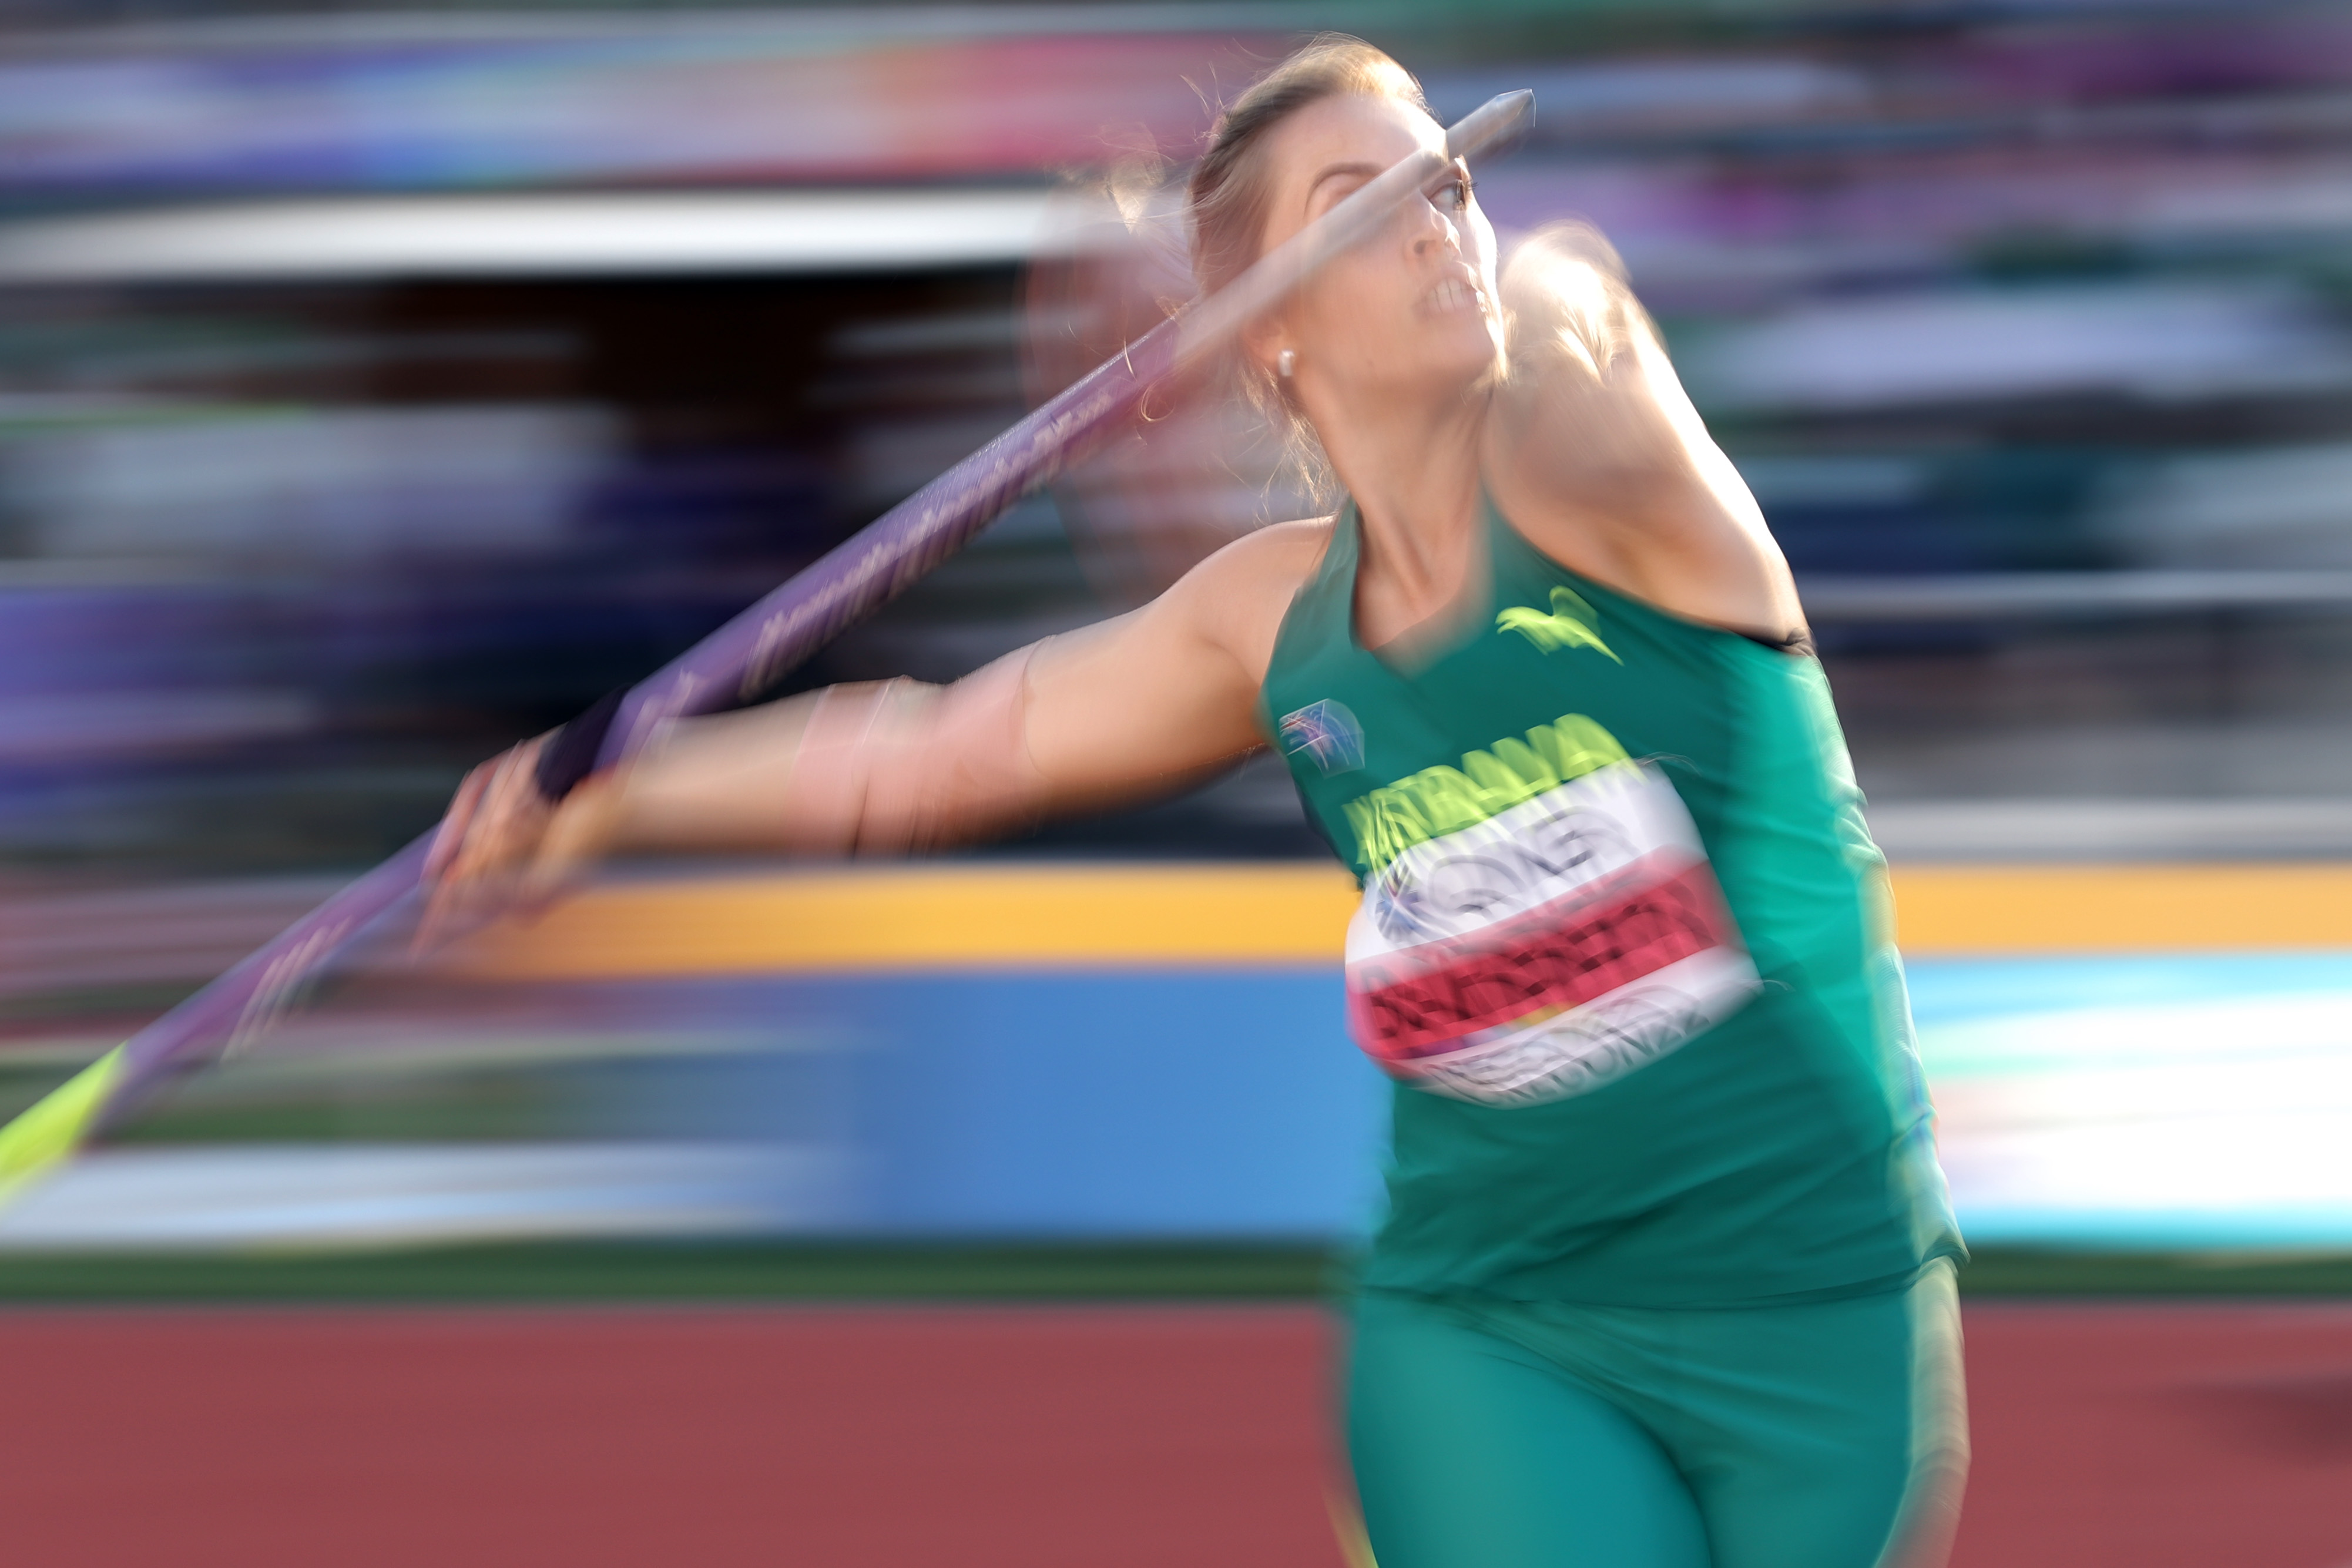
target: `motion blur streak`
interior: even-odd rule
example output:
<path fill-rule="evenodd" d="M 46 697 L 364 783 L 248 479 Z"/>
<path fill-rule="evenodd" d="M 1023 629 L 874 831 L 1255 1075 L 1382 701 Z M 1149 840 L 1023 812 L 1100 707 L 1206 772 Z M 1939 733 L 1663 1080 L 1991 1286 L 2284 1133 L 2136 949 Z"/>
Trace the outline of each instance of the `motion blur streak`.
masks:
<path fill-rule="evenodd" d="M 1539 123 L 1478 198 L 1507 234 L 1579 214 L 1604 229 L 1794 565 L 1893 874 L 1922 1052 L 1978 1284 L 2344 1289 L 2352 1219 L 2352 19 L 2330 5 L 1391 5 L 363 12 L 21 0 L 0 11 L 0 1115 L 28 1103 L 429 822 L 466 767 L 643 675 L 1000 430 L 1189 288 L 1168 193 L 1219 101 L 1312 26 L 1360 30 L 1420 72 L 1442 119 L 1531 87 Z M 1095 1260 L 1176 1248 L 1152 1289 L 1206 1289 L 1202 1247 L 1291 1260 L 1293 1291 L 1372 1217 L 1385 1085 L 1341 1039 L 1335 948 L 1349 887 L 1264 759 L 1182 802 L 1072 824 L 951 866 L 623 866 L 573 904 L 415 967 L 387 940 L 307 997 L 275 1040 L 197 1082 L 0 1221 L 0 1295 L 268 1291 L 310 1269 L 394 1292 L 542 1266 L 584 1294 L 688 1279 L 697 1247 L 749 1263 L 901 1247 L 944 1289 L 975 1291 L 990 1247 Z M 1073 1562 L 1331 1561 L 1312 1317 L 1265 1312 L 28 1317 L 1 1326 L 28 1421 L 0 1477 L 17 1554 L 47 1561 L 406 1562 L 464 1539 L 528 1557 Z M 1962 1565 L 2312 1568 L 2344 1560 L 2343 1323 L 2336 1308 L 2033 1305 L 1973 1304 L 1978 1456 Z M 1261 424 L 1195 400 L 1029 503 L 802 678 L 949 677 L 1150 593 L 1223 538 L 1303 507 Z"/>

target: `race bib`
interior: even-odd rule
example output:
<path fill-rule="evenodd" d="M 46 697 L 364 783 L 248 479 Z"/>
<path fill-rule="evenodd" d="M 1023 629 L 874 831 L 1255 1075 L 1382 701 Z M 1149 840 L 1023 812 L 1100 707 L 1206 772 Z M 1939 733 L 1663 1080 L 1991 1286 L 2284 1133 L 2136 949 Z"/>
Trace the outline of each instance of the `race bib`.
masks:
<path fill-rule="evenodd" d="M 1347 979 L 1351 1029 L 1360 1045 L 1391 1074 L 1435 1093 L 1488 1103 L 1526 1103 L 1586 1092 L 1666 1054 L 1733 1013 L 1759 986 L 1683 800 L 1657 768 L 1627 760 L 1587 773 L 1486 820 L 1411 846 L 1370 879 L 1348 935 Z"/>

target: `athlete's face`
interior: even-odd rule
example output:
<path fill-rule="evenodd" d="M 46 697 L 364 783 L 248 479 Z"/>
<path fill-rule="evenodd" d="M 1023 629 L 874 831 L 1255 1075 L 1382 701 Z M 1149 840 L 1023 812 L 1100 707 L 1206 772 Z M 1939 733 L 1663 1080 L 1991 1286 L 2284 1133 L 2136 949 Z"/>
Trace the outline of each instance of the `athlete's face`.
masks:
<path fill-rule="evenodd" d="M 1496 369 L 1503 340 L 1495 298 L 1495 236 L 1458 162 L 1455 177 L 1425 196 L 1406 202 L 1386 229 L 1328 264 L 1276 318 L 1252 334 L 1251 350 L 1272 370 L 1288 347 L 1302 393 L 1320 386 L 1348 395 L 1441 395 L 1464 389 Z M 1391 97 L 1348 94 L 1318 100 L 1286 119 L 1271 131 L 1267 147 L 1271 197 L 1265 247 L 1278 245 L 1402 159 L 1425 148 L 1444 153 L 1444 132 L 1426 113 Z"/>

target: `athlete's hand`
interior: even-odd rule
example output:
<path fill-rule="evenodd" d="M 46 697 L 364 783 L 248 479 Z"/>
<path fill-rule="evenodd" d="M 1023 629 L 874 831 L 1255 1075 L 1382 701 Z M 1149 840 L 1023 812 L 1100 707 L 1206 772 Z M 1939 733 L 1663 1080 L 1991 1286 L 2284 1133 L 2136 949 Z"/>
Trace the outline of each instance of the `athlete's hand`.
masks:
<path fill-rule="evenodd" d="M 548 736 L 524 742 L 472 770 L 462 783 L 435 836 L 423 873 L 428 900 L 415 936 L 418 950 L 432 946 L 450 934 L 506 913 L 537 914 L 554 901 L 580 873 L 606 852 L 617 825 L 623 783 L 617 769 L 583 779 L 560 803 L 547 800 L 535 778 Z"/>

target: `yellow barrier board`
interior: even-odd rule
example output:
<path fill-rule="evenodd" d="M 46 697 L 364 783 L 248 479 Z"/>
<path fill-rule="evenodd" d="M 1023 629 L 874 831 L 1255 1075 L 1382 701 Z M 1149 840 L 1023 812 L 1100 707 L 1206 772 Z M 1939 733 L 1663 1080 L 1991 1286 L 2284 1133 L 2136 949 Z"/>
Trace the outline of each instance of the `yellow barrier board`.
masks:
<path fill-rule="evenodd" d="M 1922 956 L 2067 953 L 2324 949 L 2352 946 L 2352 865 L 2335 863 L 1921 866 L 1897 869 L 1894 877 L 1899 938 L 1906 951 Z"/>
<path fill-rule="evenodd" d="M 604 884 L 531 922 L 492 927 L 451 956 L 449 967 L 481 977 L 552 979 L 825 970 L 1306 965 L 1337 963 L 1356 892 L 1347 876 L 1324 865 L 1273 863 L 890 867 Z M 1903 949 L 1916 956 L 2352 947 L 2352 864 L 2218 864 L 2214 865 L 1942 866 L 1897 869 L 1893 882 Z"/>
<path fill-rule="evenodd" d="M 1318 964 L 1337 961 L 1356 892 L 1348 875 L 1328 866 L 1211 864 L 889 868 L 604 886 L 560 906 L 533 925 L 497 926 L 468 945 L 455 961 L 460 970 L 501 977 L 554 978 L 803 970 Z"/>

